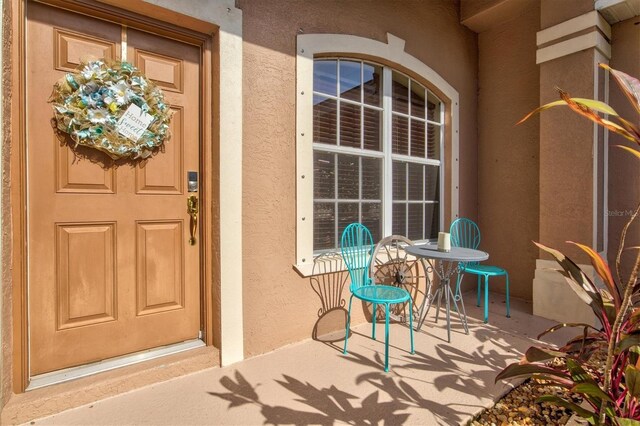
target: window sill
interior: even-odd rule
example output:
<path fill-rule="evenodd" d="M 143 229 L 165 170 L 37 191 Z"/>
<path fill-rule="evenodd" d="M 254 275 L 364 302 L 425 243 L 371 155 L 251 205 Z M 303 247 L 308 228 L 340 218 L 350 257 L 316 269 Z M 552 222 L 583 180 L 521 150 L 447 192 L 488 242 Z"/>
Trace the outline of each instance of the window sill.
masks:
<path fill-rule="evenodd" d="M 342 259 L 340 252 L 326 252 L 315 256 L 312 261 L 313 262 L 293 264 L 293 269 L 302 277 L 306 278 L 325 274 L 341 272 L 346 272 L 348 270 Z M 437 241 L 432 239 L 424 240 L 415 241 L 414 245 L 420 245 L 437 243 Z"/>
<path fill-rule="evenodd" d="M 303 277 L 309 277 L 326 274 L 347 271 L 347 268 L 343 261 L 340 252 L 328 252 L 322 254 L 316 255 L 311 262 L 294 264 L 293 267 L 296 272 Z"/>

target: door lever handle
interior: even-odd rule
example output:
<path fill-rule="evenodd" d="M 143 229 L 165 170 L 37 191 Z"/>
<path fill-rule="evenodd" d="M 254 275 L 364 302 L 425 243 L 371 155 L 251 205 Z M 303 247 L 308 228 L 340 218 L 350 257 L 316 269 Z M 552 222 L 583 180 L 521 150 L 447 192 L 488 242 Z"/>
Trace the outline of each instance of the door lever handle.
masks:
<path fill-rule="evenodd" d="M 195 245 L 197 240 L 196 241 L 196 236 L 198 216 L 198 199 L 196 195 L 190 195 L 187 200 L 187 211 L 190 216 L 190 234 L 189 245 Z"/>

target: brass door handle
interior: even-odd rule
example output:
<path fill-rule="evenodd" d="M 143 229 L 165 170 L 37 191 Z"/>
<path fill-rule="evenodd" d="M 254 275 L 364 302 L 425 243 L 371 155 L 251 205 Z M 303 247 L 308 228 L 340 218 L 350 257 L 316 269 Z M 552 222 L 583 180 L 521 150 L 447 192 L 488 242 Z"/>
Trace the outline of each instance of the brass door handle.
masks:
<path fill-rule="evenodd" d="M 196 237 L 198 214 L 198 199 L 196 195 L 190 195 L 187 200 L 187 211 L 190 216 L 190 239 L 189 241 L 190 245 L 195 245 L 197 240 L 196 241 Z"/>

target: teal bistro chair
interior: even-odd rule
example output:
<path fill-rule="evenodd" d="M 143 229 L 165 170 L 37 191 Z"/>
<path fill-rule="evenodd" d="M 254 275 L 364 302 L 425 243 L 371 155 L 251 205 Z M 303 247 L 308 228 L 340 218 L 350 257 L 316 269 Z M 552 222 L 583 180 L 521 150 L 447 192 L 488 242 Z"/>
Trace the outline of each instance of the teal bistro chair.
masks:
<path fill-rule="evenodd" d="M 347 355 L 347 344 L 349 333 L 351 308 L 353 297 L 372 303 L 372 339 L 376 339 L 376 319 L 377 305 L 381 304 L 385 305 L 385 362 L 384 371 L 388 373 L 389 329 L 389 305 L 409 303 L 409 312 L 412 312 L 412 300 L 409 293 L 405 289 L 397 287 L 384 285 L 375 285 L 371 277 L 370 268 L 375 245 L 370 232 L 365 226 L 359 223 L 352 223 L 346 227 L 341 236 L 341 251 L 343 259 L 348 269 L 351 281 L 350 286 L 351 298 L 350 296 L 345 336 L 345 340 L 343 353 Z M 409 324 L 411 347 L 411 354 L 414 354 L 414 349 L 412 315 L 409 314 Z"/>
<path fill-rule="evenodd" d="M 460 291 L 460 287 L 463 276 L 466 273 L 477 275 L 477 306 L 481 307 L 481 278 L 484 278 L 484 322 L 488 323 L 488 297 L 489 277 L 494 276 L 505 276 L 506 284 L 506 316 L 510 319 L 509 284 L 509 279 L 508 272 L 504 269 L 496 266 L 486 265 L 476 262 L 470 262 L 466 263 L 461 263 L 461 272 L 458 276 L 456 288 L 456 296 L 461 297 Z M 475 249 L 479 248 L 481 237 L 480 231 L 476 223 L 469 219 L 465 218 L 458 218 L 450 225 L 451 242 L 451 246 Z"/>

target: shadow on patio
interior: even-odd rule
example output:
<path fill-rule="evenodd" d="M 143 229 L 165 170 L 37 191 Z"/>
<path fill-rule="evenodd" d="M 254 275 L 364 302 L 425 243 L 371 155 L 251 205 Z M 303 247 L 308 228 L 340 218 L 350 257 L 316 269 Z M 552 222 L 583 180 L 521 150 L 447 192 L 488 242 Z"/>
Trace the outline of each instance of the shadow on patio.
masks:
<path fill-rule="evenodd" d="M 492 295 L 491 323 L 486 325 L 479 321 L 480 309 L 468 305 L 470 334 L 465 336 L 457 321 L 453 321 L 452 342 L 447 344 L 444 320 L 435 325 L 431 315 L 421 331 L 416 334 L 416 355 L 408 354 L 408 329 L 400 324 L 391 324 L 390 373 L 383 373 L 384 342 L 370 340 L 370 323 L 355 327 L 349 342 L 349 355 L 341 355 L 342 342 L 322 342 L 310 340 L 250 359 L 229 367 L 212 369 L 176 379 L 37 421 L 37 424 L 329 424 L 337 423 L 372 424 L 383 422 L 393 424 L 464 424 L 475 414 L 511 388 L 509 384 L 493 382 L 497 372 L 509 363 L 518 359 L 531 342 L 524 334 L 538 333 L 554 323 L 530 315 L 530 305 L 514 299 L 511 319 L 504 318 L 499 295 Z"/>

